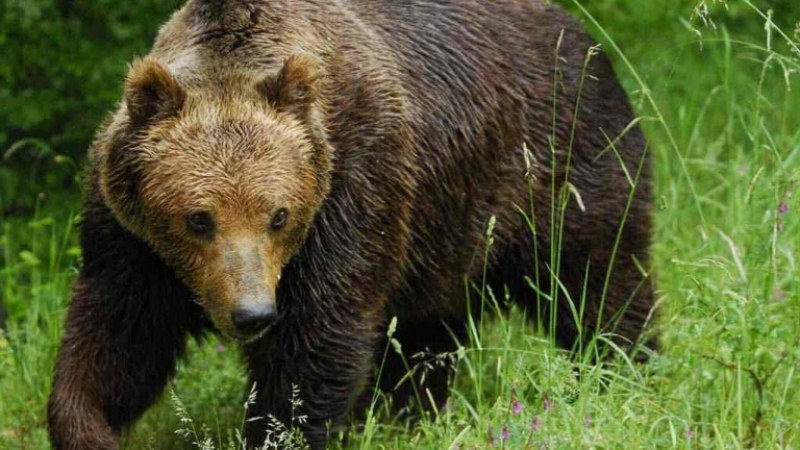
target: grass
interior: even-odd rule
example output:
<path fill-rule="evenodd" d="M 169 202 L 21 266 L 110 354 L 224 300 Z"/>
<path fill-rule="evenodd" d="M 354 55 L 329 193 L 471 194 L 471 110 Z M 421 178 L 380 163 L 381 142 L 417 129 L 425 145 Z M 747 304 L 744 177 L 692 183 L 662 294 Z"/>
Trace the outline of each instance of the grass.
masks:
<path fill-rule="evenodd" d="M 436 421 L 424 420 L 413 430 L 378 410 L 359 431 L 343 434 L 331 444 L 334 449 L 635 448 L 800 448 L 800 194 L 800 54 L 794 30 L 765 26 L 770 16 L 746 0 L 736 2 L 739 13 L 734 21 L 718 5 L 711 15 L 715 28 L 692 16 L 692 1 L 670 2 L 660 14 L 636 1 L 599 2 L 589 11 L 572 4 L 613 58 L 650 139 L 656 182 L 656 235 L 653 250 L 660 311 L 656 326 L 663 337 L 663 350 L 645 367 L 632 365 L 624 357 L 599 367 L 571 360 L 541 333 L 531 329 L 517 310 L 480 325 L 482 334 L 457 354 L 459 369 L 448 406 Z M 80 205 L 45 205 L 29 218 L 0 225 L 0 295 L 11 311 L 0 342 L 0 449 L 47 449 L 44 409 L 71 281 L 79 263 L 72 212 Z M 194 345 L 171 390 L 124 439 L 124 448 L 194 448 L 229 447 L 241 425 L 246 386 L 235 348 L 214 339 L 202 346 Z"/>

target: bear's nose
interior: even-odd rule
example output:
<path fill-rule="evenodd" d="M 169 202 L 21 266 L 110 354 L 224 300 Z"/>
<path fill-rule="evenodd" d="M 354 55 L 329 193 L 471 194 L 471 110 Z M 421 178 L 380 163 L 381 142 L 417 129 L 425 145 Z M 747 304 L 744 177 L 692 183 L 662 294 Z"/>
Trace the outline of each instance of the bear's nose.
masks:
<path fill-rule="evenodd" d="M 277 317 L 277 313 L 276 309 L 273 305 L 265 304 L 260 305 L 245 307 L 237 309 L 231 315 L 233 324 L 240 332 L 248 335 L 252 335 L 258 333 L 272 323 Z"/>

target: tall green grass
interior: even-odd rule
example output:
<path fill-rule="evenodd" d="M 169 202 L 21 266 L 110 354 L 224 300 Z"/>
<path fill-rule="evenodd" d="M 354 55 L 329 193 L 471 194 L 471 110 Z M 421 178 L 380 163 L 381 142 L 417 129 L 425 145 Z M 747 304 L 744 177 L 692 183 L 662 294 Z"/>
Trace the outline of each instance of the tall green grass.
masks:
<path fill-rule="evenodd" d="M 624 356 L 598 366 L 571 358 L 514 310 L 489 322 L 472 323 L 471 342 L 454 354 L 459 370 L 448 404 L 436 420 L 424 418 L 414 428 L 376 408 L 366 421 L 333 441 L 333 449 L 629 448 L 800 448 L 800 178 L 800 36 L 794 30 L 777 28 L 770 13 L 746 0 L 737 1 L 735 22 L 721 7 L 699 17 L 688 1 L 663 6 L 674 14 L 655 20 L 661 10 L 638 2 L 619 0 L 622 18 L 615 6 L 572 5 L 611 56 L 647 131 L 655 174 L 657 207 L 653 265 L 660 313 L 656 324 L 664 346 L 646 367 L 633 365 Z M 1 224 L 0 294 L 12 311 L 7 330 L 0 337 L 0 448 L 47 449 L 44 409 L 70 285 L 80 258 L 74 244 L 74 219 L 53 219 L 46 207 L 29 220 Z M 245 402 L 245 382 L 235 348 L 213 339 L 201 347 L 194 344 L 169 394 L 124 439 L 124 448 L 236 448 Z"/>

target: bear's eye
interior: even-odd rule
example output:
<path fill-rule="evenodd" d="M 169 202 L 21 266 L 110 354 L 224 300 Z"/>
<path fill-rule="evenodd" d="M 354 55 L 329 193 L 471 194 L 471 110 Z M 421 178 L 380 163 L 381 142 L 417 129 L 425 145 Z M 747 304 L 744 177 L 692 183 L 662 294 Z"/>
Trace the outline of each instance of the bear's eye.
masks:
<path fill-rule="evenodd" d="M 189 231 L 197 235 L 205 237 L 210 237 L 214 231 L 215 225 L 210 213 L 206 212 L 196 212 L 188 214 L 186 220 Z"/>
<path fill-rule="evenodd" d="M 273 217 L 270 226 L 273 231 L 277 231 L 283 228 L 286 224 L 288 219 L 289 213 L 286 208 L 282 208 L 277 211 Z"/>

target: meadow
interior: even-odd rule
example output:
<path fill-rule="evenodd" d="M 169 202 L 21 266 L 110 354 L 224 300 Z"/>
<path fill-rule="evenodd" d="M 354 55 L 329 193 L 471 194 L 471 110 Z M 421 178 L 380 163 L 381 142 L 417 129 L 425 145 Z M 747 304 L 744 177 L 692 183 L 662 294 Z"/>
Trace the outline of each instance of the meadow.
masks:
<path fill-rule="evenodd" d="M 612 60 L 647 133 L 654 172 L 656 202 L 653 273 L 660 308 L 653 325 L 663 345 L 644 366 L 618 354 L 600 366 L 557 348 L 542 330 L 535 330 L 517 310 L 474 325 L 475 333 L 455 355 L 459 367 L 447 406 L 436 419 L 424 418 L 412 427 L 376 408 L 363 425 L 342 431 L 331 445 L 335 449 L 649 449 L 653 448 L 720 449 L 800 449 L 800 64 L 800 7 L 790 1 L 718 1 L 564 0 L 564 4 L 584 21 Z M 19 157 L 34 162 L 13 173 L 0 171 L 0 302 L 8 315 L 0 331 L 0 449 L 48 449 L 45 408 L 69 290 L 81 260 L 75 232 L 79 225 L 81 161 L 38 139 L 26 139 L 0 147 L 0 165 L 11 167 Z M 123 449 L 237 449 L 247 391 L 235 345 L 212 336 L 203 345 L 192 343 L 189 356 L 160 401 L 123 439 Z M 273 436 L 287 441 L 282 448 L 302 448 L 290 432 Z M 106 81 L 118 88 L 121 78 Z"/>

